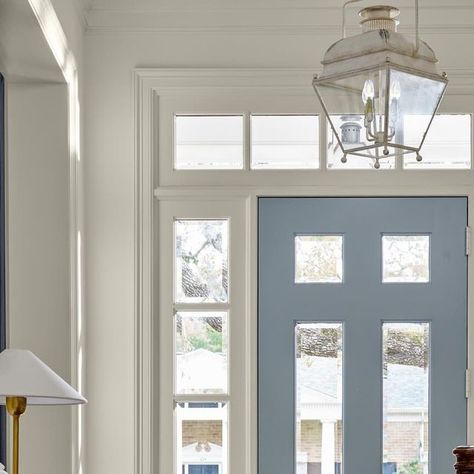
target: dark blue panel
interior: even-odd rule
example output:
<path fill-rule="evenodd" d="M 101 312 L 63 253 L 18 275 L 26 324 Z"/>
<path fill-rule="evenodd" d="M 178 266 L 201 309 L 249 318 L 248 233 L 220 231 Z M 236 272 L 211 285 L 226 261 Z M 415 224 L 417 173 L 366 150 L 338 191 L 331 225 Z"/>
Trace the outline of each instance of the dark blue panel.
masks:
<path fill-rule="evenodd" d="M 397 470 L 396 467 L 397 467 L 396 463 L 384 463 L 383 468 L 383 474 L 395 474 Z"/>
<path fill-rule="evenodd" d="M 188 474 L 218 474 L 218 465 L 189 465 L 188 469 Z"/>
<path fill-rule="evenodd" d="M 6 317 L 6 295 L 5 272 L 5 89 L 3 76 L 0 73 L 0 351 L 4 350 L 6 346 L 6 327 L 5 323 Z M 6 449 L 6 417 L 5 406 L 0 407 L 0 462 L 6 466 L 7 462 Z"/>
<path fill-rule="evenodd" d="M 381 330 L 383 321 L 429 321 L 431 325 L 431 391 L 430 396 L 431 424 L 430 438 L 431 474 L 443 474 L 452 470 L 452 448 L 466 441 L 466 402 L 464 388 L 466 360 L 467 314 L 467 258 L 465 254 L 465 228 L 467 224 L 467 199 L 459 197 L 447 198 L 260 198 L 259 203 L 259 277 L 258 326 L 259 474 L 293 474 L 295 465 L 295 367 L 294 328 L 296 321 L 344 322 L 344 470 L 347 474 L 382 471 L 382 381 Z M 340 284 L 294 284 L 295 257 L 294 240 L 296 234 L 331 234 L 344 236 L 344 282 Z M 383 234 L 414 234 L 430 235 L 431 280 L 422 284 L 382 284 L 381 238 Z"/>

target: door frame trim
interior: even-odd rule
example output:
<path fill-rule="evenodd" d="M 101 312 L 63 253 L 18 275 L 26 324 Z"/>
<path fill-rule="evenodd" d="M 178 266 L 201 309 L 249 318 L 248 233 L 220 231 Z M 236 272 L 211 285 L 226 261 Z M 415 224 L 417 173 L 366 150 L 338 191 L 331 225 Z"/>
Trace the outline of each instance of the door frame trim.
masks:
<path fill-rule="evenodd" d="M 235 200 L 241 203 L 246 214 L 245 243 L 247 247 L 245 300 L 246 312 L 242 321 L 247 335 L 248 354 L 246 368 L 251 388 L 245 390 L 246 410 L 242 415 L 248 432 L 245 445 L 234 446 L 245 461 L 245 474 L 257 474 L 256 381 L 256 285 L 257 198 L 275 196 L 306 196 L 310 197 L 339 196 L 464 196 L 469 198 L 468 206 L 474 197 L 473 170 L 397 170 L 375 172 L 370 170 L 326 170 L 323 159 L 319 170 L 292 170 L 190 171 L 171 171 L 169 150 L 170 135 L 161 131 L 159 125 L 170 120 L 169 112 L 199 110 L 213 113 L 235 111 L 235 96 L 241 97 L 238 113 L 248 113 L 248 109 L 262 112 L 321 113 L 307 80 L 315 70 L 296 68 L 174 68 L 137 68 L 132 71 L 131 95 L 133 111 L 134 161 L 134 345 L 134 408 L 135 474 L 151 474 L 159 471 L 159 459 L 174 455 L 158 448 L 161 430 L 158 420 L 158 408 L 153 395 L 159 375 L 153 358 L 157 345 L 153 338 L 159 304 L 156 288 L 160 265 L 155 250 L 158 245 L 158 222 L 154 210 L 153 194 L 158 200 Z M 474 89 L 465 72 L 453 71 L 449 95 L 445 99 L 442 113 L 473 113 Z M 474 410 L 470 410 L 468 422 L 474 443 Z M 469 288 L 469 295 L 474 293 L 474 286 Z M 196 104 L 196 96 L 204 100 Z M 354 181 L 365 185 L 353 186 Z"/>
<path fill-rule="evenodd" d="M 246 229 L 245 236 L 247 248 L 246 264 L 249 271 L 246 274 L 246 304 L 247 312 L 245 316 L 246 348 L 247 354 L 246 369 L 250 392 L 247 397 L 249 401 L 245 415 L 248 433 L 246 446 L 242 448 L 246 451 L 248 474 L 258 474 L 258 428 L 257 423 L 258 381 L 257 377 L 258 335 L 257 329 L 258 319 L 258 198 L 263 197 L 423 197 L 465 197 L 468 201 L 468 226 L 474 227 L 474 219 L 469 211 L 474 205 L 474 186 L 409 186 L 352 186 L 348 187 L 338 186 L 292 186 L 264 187 L 242 186 L 223 189 L 209 186 L 196 188 L 186 186 L 168 187 L 159 187 L 154 190 L 155 201 L 191 201 L 198 200 L 220 201 L 224 196 L 227 200 L 239 201 L 245 206 L 246 220 Z M 474 279 L 470 278 L 474 273 L 474 259 L 468 259 L 468 316 L 468 324 L 467 365 L 470 369 L 474 363 L 474 344 L 469 342 L 474 335 L 474 313 L 471 303 L 474 299 Z M 467 443 L 474 443 L 474 405 L 471 398 L 467 402 Z M 137 348 L 143 360 L 150 360 L 152 353 L 146 353 L 143 346 Z M 149 314 L 142 313 L 141 316 L 147 318 L 155 314 L 152 310 Z M 139 385 L 138 392 L 144 395 Z M 142 410 L 141 417 L 147 414 Z M 152 350 L 151 344 L 147 347 Z M 146 394 L 147 398 L 152 394 Z"/>

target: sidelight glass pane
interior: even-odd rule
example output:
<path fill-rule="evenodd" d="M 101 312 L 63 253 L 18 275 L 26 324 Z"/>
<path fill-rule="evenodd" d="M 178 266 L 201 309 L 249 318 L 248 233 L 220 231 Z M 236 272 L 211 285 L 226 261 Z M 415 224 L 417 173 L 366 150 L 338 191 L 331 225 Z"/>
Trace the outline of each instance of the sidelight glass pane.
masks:
<path fill-rule="evenodd" d="M 319 117 L 314 115 L 251 115 L 251 169 L 317 169 L 319 165 Z"/>
<path fill-rule="evenodd" d="M 412 473 L 429 474 L 429 414 L 430 328 L 429 323 L 383 323 L 383 464 L 394 466 L 397 473 Z"/>
<path fill-rule="evenodd" d="M 382 238 L 383 262 L 383 283 L 425 283 L 430 281 L 430 237 L 427 235 L 384 235 Z"/>
<path fill-rule="evenodd" d="M 243 116 L 224 115 L 220 116 L 196 116 L 183 115 L 175 117 L 175 169 L 184 170 L 243 169 L 244 144 L 243 133 Z"/>
<path fill-rule="evenodd" d="M 296 474 L 341 472 L 343 428 L 342 411 L 343 389 L 342 385 L 343 349 L 343 329 L 341 323 L 298 323 L 295 329 L 296 369 Z"/>
<path fill-rule="evenodd" d="M 186 473 L 191 474 L 228 474 L 228 409 L 226 403 L 179 403 L 175 409 L 176 427 L 176 474 Z M 207 467 L 204 471 L 203 466 Z"/>
<path fill-rule="evenodd" d="M 176 220 L 175 225 L 175 296 L 176 302 L 183 303 L 212 302 L 228 302 L 228 220 Z"/>
<path fill-rule="evenodd" d="M 343 237 L 340 235 L 300 235 L 295 237 L 295 283 L 341 283 L 343 280 Z"/>
<path fill-rule="evenodd" d="M 228 382 L 228 348 L 227 325 L 227 312 L 177 312 L 175 319 L 175 366 L 176 394 L 218 394 L 227 392 Z"/>

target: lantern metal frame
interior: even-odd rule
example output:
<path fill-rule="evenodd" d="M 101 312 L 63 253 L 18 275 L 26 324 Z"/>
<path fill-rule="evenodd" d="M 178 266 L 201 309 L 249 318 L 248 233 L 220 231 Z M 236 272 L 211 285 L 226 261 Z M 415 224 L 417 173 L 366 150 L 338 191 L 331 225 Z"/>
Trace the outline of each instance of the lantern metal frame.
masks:
<path fill-rule="evenodd" d="M 431 126 L 433 120 L 438 110 L 445 93 L 448 82 L 446 72 L 441 75 L 424 73 L 419 70 L 394 64 L 387 58 L 386 63 L 373 67 L 363 68 L 342 74 L 334 74 L 320 79 L 316 73 L 313 77 L 313 88 L 320 101 L 321 105 L 332 130 L 343 153 L 343 159 L 348 154 L 366 158 L 379 159 L 402 155 L 406 153 L 416 153 L 417 157 L 421 157 L 420 152 Z M 382 143 L 375 143 L 360 147 L 347 150 L 344 146 L 342 141 L 331 117 L 334 113 L 329 112 L 325 101 L 321 95 L 317 86 L 321 85 L 332 88 L 347 91 L 352 91 L 352 89 L 335 85 L 332 81 L 383 70 L 384 68 L 386 72 L 385 83 L 386 90 L 390 88 L 391 70 L 395 70 L 416 76 L 436 81 L 444 84 L 443 90 L 439 98 L 419 146 L 415 147 L 388 142 L 388 130 L 389 114 L 385 112 L 384 123 L 384 138 Z M 380 156 L 374 156 L 362 153 L 363 151 L 374 150 L 381 148 L 388 149 L 388 147 L 404 151 L 404 153 L 391 153 Z M 389 104 L 390 98 L 389 94 L 385 94 L 385 111 L 389 110 Z M 347 114 L 347 111 L 341 111 L 341 114 Z"/>
<path fill-rule="evenodd" d="M 345 9 L 348 4 L 359 2 L 362 0 L 349 0 L 344 3 L 342 11 L 342 39 L 331 46 L 325 56 L 332 54 L 329 60 L 324 60 L 322 64 L 330 69 L 325 74 L 313 76 L 312 86 L 318 98 L 343 155 L 341 161 L 345 164 L 348 155 L 352 155 L 375 160 L 375 169 L 380 167 L 379 159 L 402 156 L 408 153 L 415 153 L 417 161 L 423 160 L 420 152 L 445 93 L 447 88 L 448 80 L 446 73 L 439 74 L 435 66 L 437 61 L 432 49 L 419 38 L 419 25 L 418 0 L 415 0 L 416 41 L 413 47 L 408 47 L 406 40 L 400 39 L 404 36 L 395 32 L 395 43 L 389 43 L 392 32 L 382 28 L 378 30 L 378 34 L 386 41 L 387 47 L 367 48 L 367 41 L 381 41 L 381 38 L 369 37 L 361 43 L 361 51 L 353 46 L 333 51 L 340 44 L 347 44 L 346 31 L 346 20 Z M 366 75 L 377 72 L 385 73 L 383 80 L 385 93 L 382 97 L 384 107 L 383 112 L 383 129 L 380 136 L 369 143 L 349 149 L 345 146 L 333 120 L 338 113 L 334 111 L 329 112 L 328 106 L 319 88 L 331 89 L 359 94 L 361 90 L 334 83 L 348 78 Z M 413 146 L 392 142 L 389 133 L 391 99 L 390 88 L 392 71 L 396 71 L 436 82 L 442 86 L 431 116 L 417 146 Z M 396 9 L 386 6 L 375 6 L 362 10 L 361 14 L 366 11 Z M 364 114 L 342 110 L 339 115 L 350 114 L 362 117 Z M 397 20 L 395 15 L 393 21 L 396 30 Z M 364 62 L 364 56 L 368 57 L 366 66 Z M 359 35 L 352 38 L 363 38 Z M 352 62 L 354 68 L 349 67 Z"/>

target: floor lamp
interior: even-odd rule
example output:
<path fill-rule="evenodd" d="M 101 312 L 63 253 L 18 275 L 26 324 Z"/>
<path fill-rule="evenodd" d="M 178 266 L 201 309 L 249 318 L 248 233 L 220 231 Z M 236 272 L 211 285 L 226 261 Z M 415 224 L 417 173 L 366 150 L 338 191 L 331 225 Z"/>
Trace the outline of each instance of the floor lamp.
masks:
<path fill-rule="evenodd" d="M 25 412 L 27 405 L 70 405 L 87 403 L 86 399 L 68 384 L 50 368 L 31 352 L 27 350 L 7 349 L 0 353 L 0 405 L 6 405 L 8 413 L 12 416 L 13 421 L 12 468 L 9 474 L 18 474 L 19 460 L 19 418 Z"/>

